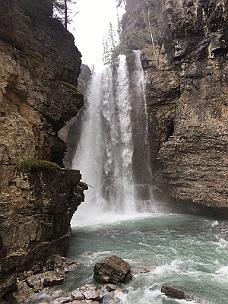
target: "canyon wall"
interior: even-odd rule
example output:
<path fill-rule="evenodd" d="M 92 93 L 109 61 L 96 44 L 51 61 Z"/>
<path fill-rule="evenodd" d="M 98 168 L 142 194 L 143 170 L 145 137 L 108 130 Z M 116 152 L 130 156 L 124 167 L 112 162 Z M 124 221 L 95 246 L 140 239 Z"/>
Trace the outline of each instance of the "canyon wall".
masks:
<path fill-rule="evenodd" d="M 227 158 L 228 146 L 228 67 L 227 63 L 228 35 L 227 1 L 219 0 L 183 0 L 163 1 L 149 0 L 145 1 L 137 0 L 126 0 L 126 13 L 122 19 L 123 30 L 121 38 L 122 44 L 127 52 L 136 49 L 141 49 L 141 56 L 146 78 L 146 93 L 148 116 L 148 126 L 151 151 L 151 162 L 153 173 L 153 183 L 155 187 L 155 193 L 161 198 L 162 196 L 180 208 L 188 206 L 195 213 L 203 206 L 202 213 L 228 215 L 227 187 L 228 181 L 228 162 Z"/>
<path fill-rule="evenodd" d="M 58 253 L 62 255 L 66 253 L 70 232 L 70 221 L 79 204 L 84 200 L 83 190 L 87 188 L 84 183 L 80 183 L 81 176 L 78 171 L 60 169 L 46 169 L 18 171 L 16 166 L 22 161 L 30 159 L 43 159 L 55 162 L 61 166 L 66 148 L 65 144 L 58 136 L 58 132 L 70 118 L 76 115 L 83 104 L 83 95 L 77 90 L 78 78 L 81 66 L 81 54 L 75 46 L 73 36 L 67 32 L 58 20 L 43 17 L 30 23 L 28 29 L 32 43 L 22 47 L 7 40 L 7 35 L 0 40 L 0 179 L 0 296 L 16 289 L 16 278 L 22 277 L 25 270 L 41 271 L 45 270 L 45 263 L 52 254 Z"/>

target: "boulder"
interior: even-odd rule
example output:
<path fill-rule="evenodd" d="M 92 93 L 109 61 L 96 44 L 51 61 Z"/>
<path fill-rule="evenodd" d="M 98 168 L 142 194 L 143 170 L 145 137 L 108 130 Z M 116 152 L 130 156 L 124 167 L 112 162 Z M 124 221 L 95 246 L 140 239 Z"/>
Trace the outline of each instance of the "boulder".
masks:
<path fill-rule="evenodd" d="M 94 279 L 99 282 L 104 283 L 111 283 L 113 284 L 124 283 L 132 279 L 131 269 L 129 264 L 127 262 L 116 256 L 110 256 L 97 263 L 94 268 Z"/>
<path fill-rule="evenodd" d="M 189 294 L 182 290 L 176 287 L 175 287 L 168 285 L 163 285 L 161 289 L 161 292 L 165 294 L 167 297 L 172 298 L 181 299 L 190 300 L 191 298 Z"/>

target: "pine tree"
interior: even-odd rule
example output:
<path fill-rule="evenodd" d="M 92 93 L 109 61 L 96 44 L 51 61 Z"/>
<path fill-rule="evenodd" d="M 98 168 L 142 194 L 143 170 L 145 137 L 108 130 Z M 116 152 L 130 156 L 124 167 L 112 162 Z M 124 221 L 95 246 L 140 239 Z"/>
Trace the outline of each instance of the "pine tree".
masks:
<path fill-rule="evenodd" d="M 63 23 L 66 30 L 68 25 L 72 20 L 72 17 L 79 12 L 77 12 L 74 13 L 71 10 L 69 5 L 76 4 L 76 1 L 72 0 L 54 0 L 53 3 L 54 13 L 54 17 L 60 19 L 62 23 Z M 71 15 L 73 14 L 73 16 Z"/>

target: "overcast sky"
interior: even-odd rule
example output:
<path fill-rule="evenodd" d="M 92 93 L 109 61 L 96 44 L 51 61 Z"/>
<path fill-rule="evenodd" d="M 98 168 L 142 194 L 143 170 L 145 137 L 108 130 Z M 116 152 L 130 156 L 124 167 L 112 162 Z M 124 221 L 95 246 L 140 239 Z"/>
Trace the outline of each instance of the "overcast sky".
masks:
<path fill-rule="evenodd" d="M 110 20 L 116 28 L 117 19 L 116 0 L 77 0 L 77 4 L 74 10 L 76 9 L 80 12 L 73 18 L 73 23 L 69 26 L 69 30 L 74 34 L 75 38 L 75 43 L 79 50 L 83 55 L 82 59 L 83 63 L 88 65 L 90 68 L 93 63 L 95 66 L 95 68 L 102 65 L 102 37 L 107 38 Z"/>

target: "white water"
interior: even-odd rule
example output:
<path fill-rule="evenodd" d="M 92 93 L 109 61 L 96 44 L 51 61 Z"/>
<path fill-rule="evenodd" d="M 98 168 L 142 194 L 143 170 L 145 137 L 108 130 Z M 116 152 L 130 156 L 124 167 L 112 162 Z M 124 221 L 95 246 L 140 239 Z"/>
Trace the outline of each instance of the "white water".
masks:
<path fill-rule="evenodd" d="M 103 258 L 114 254 L 126 260 L 131 266 L 133 273 L 133 280 L 123 287 L 123 293 L 119 295 L 120 300 L 116 299 L 112 303 L 141 304 L 151 303 L 156 304 L 193 303 L 208 304 L 228 304 L 228 291 L 226 287 L 228 283 L 228 268 L 227 264 L 228 254 L 227 230 L 228 226 L 228 221 L 217 221 L 217 225 L 210 219 L 196 216 L 154 213 L 143 217 L 113 223 L 73 228 L 69 257 L 75 258 L 81 262 L 81 267 L 66 280 L 64 288 L 68 290 L 72 290 L 79 286 L 94 283 L 92 276 L 94 265 Z M 166 284 L 178 287 L 191 295 L 192 301 L 169 299 L 161 292 L 162 284 Z"/>
<path fill-rule="evenodd" d="M 127 215 L 133 215 L 137 213 L 137 210 L 145 211 L 145 206 L 151 203 L 151 173 L 148 165 L 149 161 L 149 152 L 147 138 L 147 133 L 145 99 L 144 75 L 141 63 L 139 51 L 134 51 L 134 70 L 132 79 L 129 75 L 126 56 L 120 54 L 118 63 L 116 69 L 109 66 L 104 67 L 101 71 L 93 75 L 88 96 L 88 104 L 83 121 L 81 138 L 74 158 L 72 167 L 81 171 L 83 181 L 92 186 L 85 193 L 85 201 L 78 209 L 72 221 L 72 225 L 78 225 L 85 222 L 104 221 L 107 217 L 118 218 Z"/>

